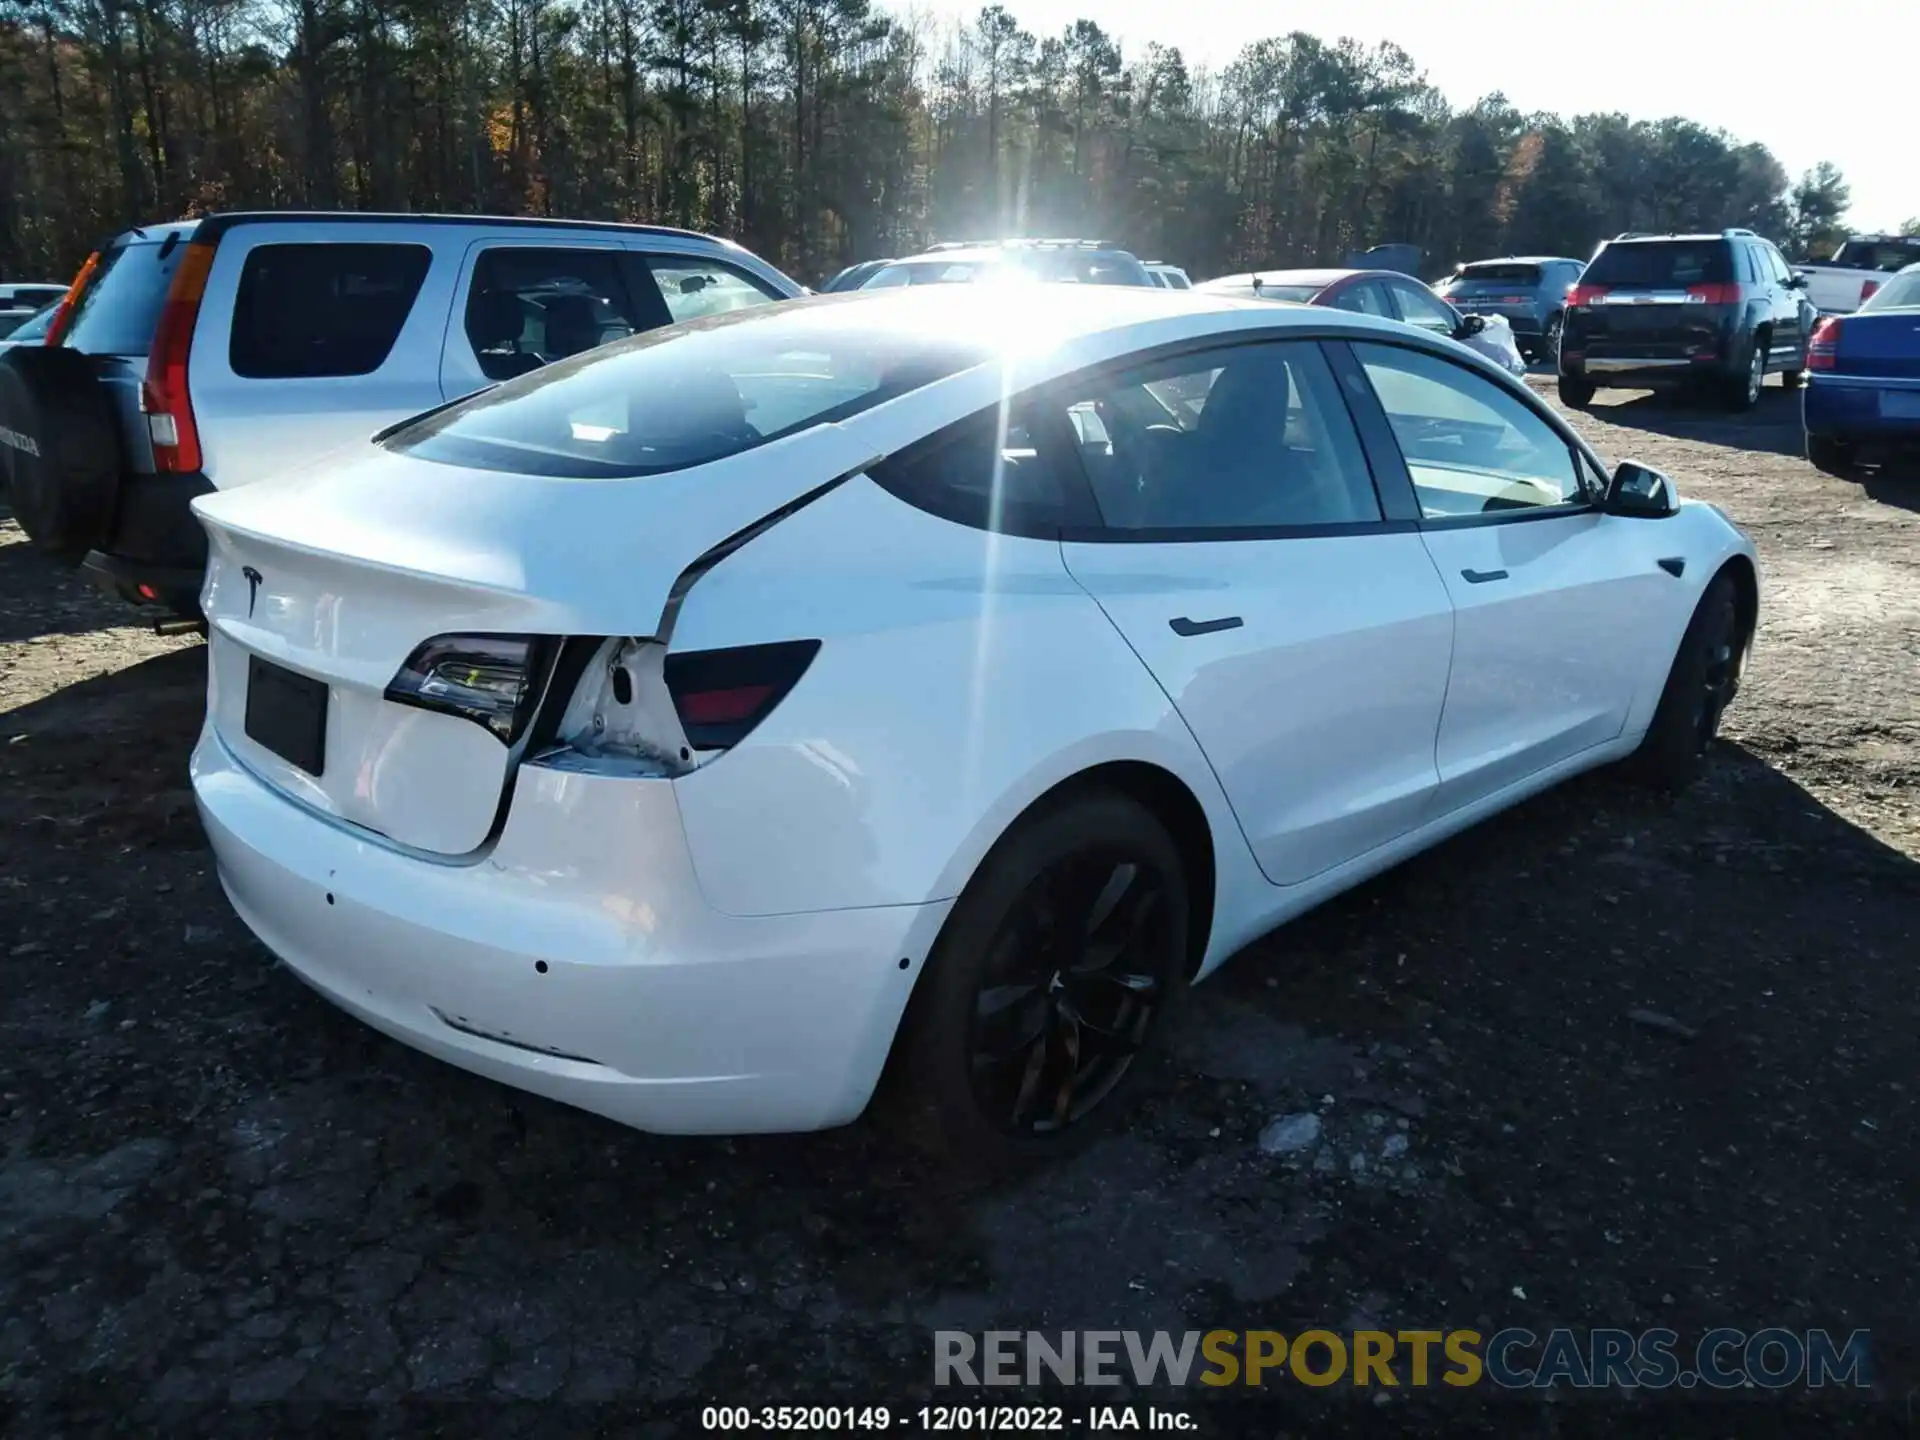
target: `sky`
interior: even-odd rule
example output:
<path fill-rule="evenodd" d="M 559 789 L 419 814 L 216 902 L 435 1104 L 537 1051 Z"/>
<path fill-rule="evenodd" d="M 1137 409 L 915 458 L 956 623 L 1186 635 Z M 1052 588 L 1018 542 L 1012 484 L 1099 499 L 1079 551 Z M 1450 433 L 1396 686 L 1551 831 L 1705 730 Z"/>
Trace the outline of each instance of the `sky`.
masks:
<path fill-rule="evenodd" d="M 1329 41 L 1345 34 L 1368 44 L 1388 39 L 1406 51 L 1450 102 L 1463 107 L 1498 89 L 1521 111 L 1622 112 L 1638 120 L 1678 115 L 1768 147 L 1794 178 L 1823 158 L 1839 165 L 1851 187 L 1853 229 L 1891 229 L 1920 212 L 1920 145 L 1910 106 L 1920 73 L 1914 62 L 1920 31 L 1920 0 L 1589 0 L 1582 4 L 1493 5 L 1433 0 L 1341 0 L 1335 5 L 1307 5 L 1281 0 L 1003 0 L 1028 31 L 1052 35 L 1076 18 L 1092 18 L 1122 42 L 1129 60 L 1152 41 L 1180 48 L 1190 66 L 1220 68 L 1250 41 L 1302 29 Z M 921 0 L 934 14 L 970 20 L 985 0 Z"/>

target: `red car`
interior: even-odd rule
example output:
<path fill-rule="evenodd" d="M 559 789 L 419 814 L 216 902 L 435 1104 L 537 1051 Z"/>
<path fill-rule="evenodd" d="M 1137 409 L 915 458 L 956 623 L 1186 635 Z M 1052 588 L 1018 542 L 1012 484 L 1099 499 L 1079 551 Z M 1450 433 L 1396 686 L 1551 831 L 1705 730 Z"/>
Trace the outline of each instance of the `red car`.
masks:
<path fill-rule="evenodd" d="M 1402 321 L 1459 340 L 1478 330 L 1463 314 L 1411 276 L 1392 271 L 1341 269 L 1263 271 L 1219 277 L 1195 286 L 1196 291 L 1325 306 Z"/>

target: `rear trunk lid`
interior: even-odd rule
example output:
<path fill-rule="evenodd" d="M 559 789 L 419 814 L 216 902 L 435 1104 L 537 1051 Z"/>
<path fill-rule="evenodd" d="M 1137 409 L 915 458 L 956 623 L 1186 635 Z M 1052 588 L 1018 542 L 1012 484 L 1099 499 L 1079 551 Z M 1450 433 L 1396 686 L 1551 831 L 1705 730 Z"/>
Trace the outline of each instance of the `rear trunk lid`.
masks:
<path fill-rule="evenodd" d="M 210 627 L 209 719 L 226 746 L 262 780 L 323 815 L 372 831 L 404 847 L 451 857 L 467 856 L 487 843 L 519 752 L 483 723 L 387 699 L 388 687 L 423 643 L 438 636 L 650 636 L 662 632 L 676 582 L 697 560 L 781 507 L 872 459 L 845 428 L 829 424 L 689 470 L 613 482 L 534 477 L 413 458 L 372 446 L 287 478 L 201 497 L 193 506 L 211 542 L 203 604 Z M 311 750 L 298 739 L 302 726 L 313 726 Z"/>
<path fill-rule="evenodd" d="M 1839 341 L 1835 355 L 1834 373 L 1876 377 L 1920 379 L 1920 307 L 1858 312 L 1839 321 Z"/>

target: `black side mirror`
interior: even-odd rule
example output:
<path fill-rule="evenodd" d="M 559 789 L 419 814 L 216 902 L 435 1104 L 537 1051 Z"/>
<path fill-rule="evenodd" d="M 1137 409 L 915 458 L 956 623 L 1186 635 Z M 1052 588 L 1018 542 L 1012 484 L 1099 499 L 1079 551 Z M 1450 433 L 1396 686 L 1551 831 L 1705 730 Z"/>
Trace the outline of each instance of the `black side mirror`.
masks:
<path fill-rule="evenodd" d="M 1454 333 L 1454 338 L 1462 339 L 1484 332 L 1487 323 L 1484 316 L 1476 314 L 1463 316 Z"/>
<path fill-rule="evenodd" d="M 1670 478 L 1662 472 L 1634 461 L 1624 461 L 1618 466 L 1609 482 L 1601 507 L 1605 513 L 1636 518 L 1666 518 L 1678 513 L 1677 492 Z"/>
<path fill-rule="evenodd" d="M 697 293 L 709 285 L 709 277 L 696 275 L 682 279 L 679 287 L 682 294 L 692 294 Z"/>
<path fill-rule="evenodd" d="M 1787 283 L 1790 288 L 1799 289 L 1807 289 L 1809 282 L 1809 278 L 1804 272 L 1796 271 L 1790 275 Z"/>

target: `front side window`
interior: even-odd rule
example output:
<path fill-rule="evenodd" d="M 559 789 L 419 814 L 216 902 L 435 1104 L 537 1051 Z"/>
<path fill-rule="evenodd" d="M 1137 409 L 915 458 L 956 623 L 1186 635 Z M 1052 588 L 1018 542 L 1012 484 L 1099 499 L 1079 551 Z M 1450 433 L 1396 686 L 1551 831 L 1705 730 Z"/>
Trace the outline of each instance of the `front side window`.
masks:
<path fill-rule="evenodd" d="M 687 256 L 651 255 L 644 260 L 659 289 L 673 321 L 680 322 L 760 306 L 782 298 L 741 272 L 710 260 Z"/>
<path fill-rule="evenodd" d="M 1587 499 L 1570 443 L 1520 399 L 1491 380 L 1423 351 L 1357 342 L 1351 348 L 1365 370 L 1405 460 L 1425 518 L 1440 519 L 1582 503 Z"/>
<path fill-rule="evenodd" d="M 939 340 L 910 337 L 862 322 L 859 307 L 752 307 L 642 333 L 618 345 L 587 351 L 433 413 L 389 437 L 387 447 L 422 459 L 486 469 L 574 479 L 617 479 L 659 474 L 711 463 L 810 426 L 837 421 L 984 361 L 986 352 Z"/>
<path fill-rule="evenodd" d="M 642 327 L 620 274 L 620 251 L 500 246 L 483 251 L 476 260 L 465 315 L 465 330 L 479 369 L 489 380 L 504 381 L 629 335 Z"/>
<path fill-rule="evenodd" d="M 255 246 L 247 256 L 237 287 L 229 346 L 229 365 L 236 377 L 261 379 L 330 378 L 370 375 L 385 363 L 413 307 L 433 258 L 430 248 L 414 244 L 271 244 Z"/>
<path fill-rule="evenodd" d="M 1065 391 L 1072 435 L 1104 525 L 1129 532 L 1330 527 L 1376 522 L 1382 517 L 1362 449 L 1326 359 L 1313 342 L 1246 345 L 1163 361 L 1112 374 L 1077 391 Z"/>
<path fill-rule="evenodd" d="M 1452 336 L 1457 325 L 1453 312 L 1442 302 L 1425 290 L 1412 285 L 1392 284 L 1391 289 L 1400 312 L 1400 318 L 1406 322 L 1442 335 Z"/>

